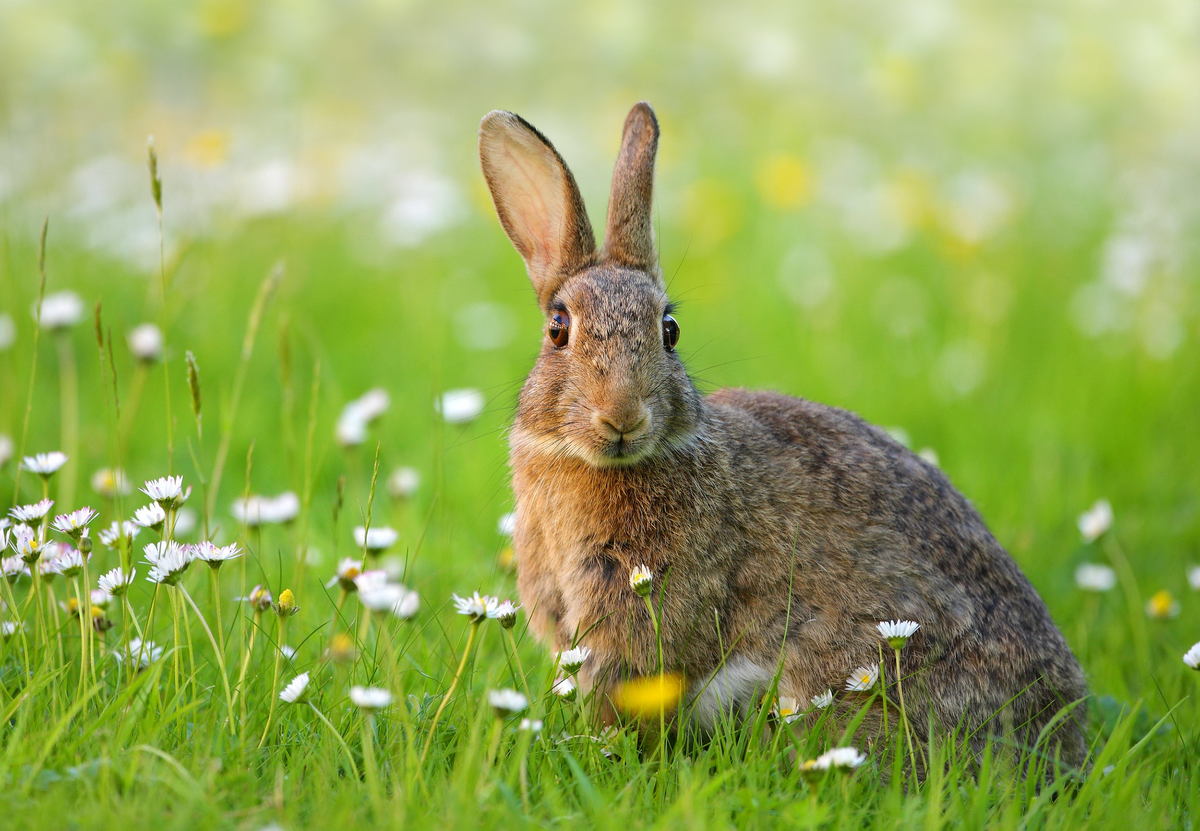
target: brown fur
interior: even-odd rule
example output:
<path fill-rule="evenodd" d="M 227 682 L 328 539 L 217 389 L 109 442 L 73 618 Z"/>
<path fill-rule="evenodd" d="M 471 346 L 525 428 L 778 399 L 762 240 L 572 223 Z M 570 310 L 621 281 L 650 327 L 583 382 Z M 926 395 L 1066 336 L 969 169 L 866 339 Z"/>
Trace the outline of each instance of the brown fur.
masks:
<path fill-rule="evenodd" d="M 725 389 L 704 398 L 694 387 L 676 353 L 663 347 L 661 320 L 669 304 L 653 251 L 650 207 L 658 126 L 644 102 L 630 113 L 614 178 L 604 251 L 597 253 L 574 179 L 547 140 L 515 115 L 492 112 L 481 124 L 481 160 L 502 223 L 524 258 L 544 312 L 563 310 L 571 315 L 569 344 L 558 349 L 547 339 L 522 391 L 509 443 L 517 517 L 515 538 L 521 595 L 535 631 L 557 650 L 579 638 L 594 651 L 580 677 L 603 698 L 621 678 L 656 672 L 654 633 L 648 611 L 628 583 L 631 568 L 644 562 L 655 574 L 654 604 L 661 604 L 666 665 L 684 673 L 694 696 L 709 685 L 722 692 L 719 709 L 742 710 L 764 691 L 783 656 L 779 692 L 805 701 L 829 687 L 839 694 L 853 668 L 879 661 L 879 620 L 914 619 L 922 626 L 901 654 L 906 699 L 920 735 L 928 723 L 971 731 L 977 744 L 989 733 L 1029 747 L 1055 712 L 1086 695 L 1082 672 L 1037 593 L 973 508 L 941 472 L 851 413 L 775 393 Z M 1058 728 L 1050 751 L 1076 767 L 1085 761 L 1080 708 Z M 885 648 L 885 672 L 895 681 L 893 655 Z M 727 685 L 709 679 L 724 665 Z"/>

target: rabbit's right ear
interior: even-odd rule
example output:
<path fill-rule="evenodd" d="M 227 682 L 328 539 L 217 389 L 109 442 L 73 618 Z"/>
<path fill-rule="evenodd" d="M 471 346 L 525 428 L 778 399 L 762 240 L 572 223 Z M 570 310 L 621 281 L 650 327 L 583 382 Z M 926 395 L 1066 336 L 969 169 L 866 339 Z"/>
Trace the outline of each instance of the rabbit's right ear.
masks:
<path fill-rule="evenodd" d="M 552 297 L 565 278 L 593 263 L 596 255 L 594 237 L 578 187 L 571 173 L 551 143 L 531 125 L 513 113 L 493 110 L 480 124 L 479 149 L 482 168 L 502 227 L 524 260 L 541 306 L 545 312 Z"/>

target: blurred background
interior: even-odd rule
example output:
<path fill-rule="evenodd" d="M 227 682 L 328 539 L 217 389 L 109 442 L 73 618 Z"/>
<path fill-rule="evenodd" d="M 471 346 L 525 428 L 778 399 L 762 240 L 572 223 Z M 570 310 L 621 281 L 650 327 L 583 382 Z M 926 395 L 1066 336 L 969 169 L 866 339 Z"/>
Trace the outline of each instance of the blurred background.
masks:
<path fill-rule="evenodd" d="M 158 227 L 146 166 L 146 137 L 154 135 L 163 182 L 168 355 L 177 430 L 176 469 L 190 475 L 190 451 L 210 463 L 254 295 L 275 261 L 287 271 L 262 323 L 235 428 L 220 512 L 246 487 L 246 455 L 253 440 L 252 491 L 301 490 L 313 365 L 320 361 L 313 526 L 327 526 L 337 476 L 348 475 L 347 511 L 362 511 L 376 439 L 384 470 L 408 464 L 422 475 L 416 497 L 389 515 L 411 544 L 421 533 L 441 556 L 416 567 L 428 577 L 486 574 L 503 543 L 495 519 L 510 508 L 503 435 L 519 385 L 538 350 L 541 322 L 521 264 L 497 225 L 477 167 L 476 124 L 492 108 L 516 110 L 548 135 L 572 167 L 598 227 L 625 112 L 640 98 L 653 103 L 662 126 L 656 222 L 663 268 L 681 305 L 682 351 L 701 386 L 764 386 L 855 410 L 932 453 L 1033 577 L 1061 620 L 1075 609 L 1072 569 L 1083 556 L 1074 517 L 1100 497 L 1110 498 L 1142 589 L 1186 595 L 1185 620 L 1200 620 L 1183 568 L 1200 557 L 1200 432 L 1196 431 L 1200 182 L 1200 6 L 1191 0 L 1010 2 L 987 0 L 816 3 L 614 2 L 317 2 L 0 0 L 0 435 L 20 436 L 32 349 L 38 230 L 48 215 L 47 291 L 74 290 L 87 304 L 83 323 L 42 342 L 27 451 L 56 449 L 64 443 L 59 372 L 65 338 L 79 363 L 80 435 L 67 473 L 83 498 L 91 472 L 112 459 L 99 361 L 88 317 L 97 299 L 115 339 L 120 389 L 143 382 L 123 458 L 133 480 L 166 472 L 161 366 L 140 367 L 124 347 L 124 334 L 143 321 L 162 321 Z M 332 431 L 343 405 L 373 386 L 388 390 L 392 405 L 362 446 L 340 449 Z M 443 424 L 432 404 L 445 389 L 481 389 L 486 412 L 466 426 Z M 187 406 L 183 351 L 195 352 L 205 390 L 206 435 L 196 441 Z M 0 494 L 12 490 L 12 461 L 0 476 Z M 314 540 L 318 560 L 335 542 Z"/>

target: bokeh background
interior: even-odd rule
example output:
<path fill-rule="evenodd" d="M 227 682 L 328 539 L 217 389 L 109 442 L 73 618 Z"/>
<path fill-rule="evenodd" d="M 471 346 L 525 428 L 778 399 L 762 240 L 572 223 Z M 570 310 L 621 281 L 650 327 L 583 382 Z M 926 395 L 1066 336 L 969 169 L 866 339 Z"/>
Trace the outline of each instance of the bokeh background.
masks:
<path fill-rule="evenodd" d="M 300 490 L 313 366 L 321 362 L 311 558 L 329 567 L 336 545 L 329 519 L 338 476 L 347 476 L 347 511 L 362 513 L 376 440 L 384 468 L 416 466 L 423 482 L 411 502 L 380 507 L 404 535 L 423 594 L 504 583 L 496 518 L 510 509 L 503 438 L 517 390 L 538 349 L 541 322 L 520 261 L 497 226 L 477 167 L 476 125 L 491 108 L 513 109 L 540 127 L 569 161 L 599 227 L 622 120 L 635 100 L 652 101 L 662 125 L 656 223 L 663 268 L 681 305 L 682 350 L 700 385 L 769 387 L 851 409 L 931 450 L 1032 577 L 1102 688 L 1121 694 L 1146 691 L 1141 668 L 1105 671 L 1106 649 L 1123 650 L 1132 624 L 1117 601 L 1086 613 L 1072 571 L 1084 558 L 1074 517 L 1102 496 L 1111 499 L 1142 597 L 1165 587 L 1182 600 L 1183 615 L 1150 633 L 1165 655 L 1187 648 L 1200 625 L 1200 604 L 1184 570 L 1200 557 L 1200 379 L 1197 375 L 1200 196 L 1200 6 L 1190 0 L 1009 2 L 987 0 L 819 3 L 466 2 L 115 2 L 0 0 L 0 435 L 20 436 L 32 349 L 38 230 L 49 215 L 48 291 L 75 290 L 113 329 L 121 394 L 142 383 L 122 460 L 134 480 L 166 472 L 161 366 L 139 371 L 124 346 L 124 332 L 161 316 L 158 230 L 146 166 L 146 137 L 154 135 L 164 184 L 167 345 L 178 443 L 174 468 L 190 475 L 190 446 L 210 465 L 255 291 L 277 260 L 287 267 L 254 349 L 218 513 L 246 487 L 248 449 L 254 443 L 251 490 Z M 62 446 L 60 365 L 65 337 L 80 367 L 81 429 L 66 476 L 83 499 L 91 471 L 112 461 L 97 352 L 87 320 L 60 337 L 43 337 L 27 450 Z M 332 427 L 345 402 L 378 385 L 393 401 L 364 446 L 340 449 Z M 432 405 L 443 389 L 480 388 L 488 408 L 466 428 L 442 424 Z M 183 351 L 195 353 L 204 383 L 206 435 L 197 442 L 187 407 Z M 1115 621 L 1087 644 L 1087 628 L 1107 609 Z M 0 495 L 12 492 L 13 462 L 0 471 Z"/>

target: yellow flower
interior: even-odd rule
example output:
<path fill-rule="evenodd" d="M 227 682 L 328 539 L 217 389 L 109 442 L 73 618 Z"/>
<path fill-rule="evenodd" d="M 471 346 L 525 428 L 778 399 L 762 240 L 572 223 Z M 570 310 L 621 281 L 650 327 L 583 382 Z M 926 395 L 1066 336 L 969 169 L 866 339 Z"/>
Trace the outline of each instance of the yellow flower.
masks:
<path fill-rule="evenodd" d="M 634 679 L 619 686 L 613 696 L 613 702 L 617 708 L 626 714 L 643 717 L 656 716 L 661 712 L 673 711 L 679 704 L 685 690 L 685 682 L 682 676 L 675 674 L 666 674 Z"/>
<path fill-rule="evenodd" d="M 277 614 L 281 617 L 289 617 L 297 613 L 299 609 L 295 601 L 293 592 L 289 589 L 285 589 L 280 595 L 277 603 L 276 610 Z"/>
<path fill-rule="evenodd" d="M 1176 617 L 1180 611 L 1180 605 L 1169 591 L 1163 589 L 1154 594 L 1147 603 L 1146 612 L 1149 617 L 1156 620 L 1166 620 Z"/>

